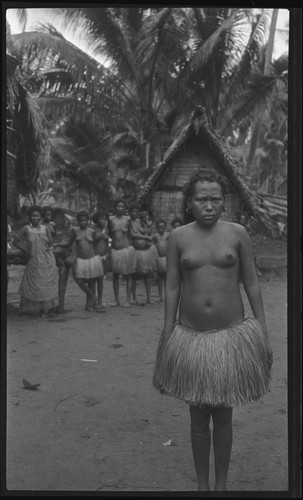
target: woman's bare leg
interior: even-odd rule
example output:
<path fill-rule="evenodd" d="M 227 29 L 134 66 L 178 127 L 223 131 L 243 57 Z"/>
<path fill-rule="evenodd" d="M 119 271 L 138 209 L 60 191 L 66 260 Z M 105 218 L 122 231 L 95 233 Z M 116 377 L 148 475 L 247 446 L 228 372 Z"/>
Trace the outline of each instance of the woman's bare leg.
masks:
<path fill-rule="evenodd" d="M 81 289 L 81 290 L 85 292 L 86 296 L 86 304 L 85 309 L 88 309 L 95 299 L 95 292 L 93 288 L 84 280 L 79 278 L 75 278 L 75 280 L 78 285 Z"/>
<path fill-rule="evenodd" d="M 132 284 L 132 275 L 130 274 L 125 276 L 126 280 L 126 289 L 127 297 L 126 304 L 123 306 L 129 307 L 131 306 L 131 302 Z"/>
<path fill-rule="evenodd" d="M 155 302 L 151 299 L 151 295 L 152 281 L 153 275 L 151 274 L 149 274 L 144 276 L 144 280 L 146 292 L 146 301 L 148 304 L 152 304 Z"/>
<path fill-rule="evenodd" d="M 211 440 L 210 428 L 209 427 L 211 413 L 209 409 L 205 409 L 195 406 L 190 406 L 191 430 L 191 440 L 194 462 L 198 484 L 198 491 L 210 491 L 209 480 L 209 463 Z"/>
<path fill-rule="evenodd" d="M 230 461 L 232 445 L 232 408 L 217 408 L 212 410 L 213 426 L 213 442 L 214 450 L 215 472 L 215 491 L 226 491 L 226 484 Z"/>
<path fill-rule="evenodd" d="M 115 304 L 112 305 L 117 306 L 121 305 L 120 304 L 119 297 L 119 274 L 113 273 L 113 287 L 115 300 Z"/>
<path fill-rule="evenodd" d="M 102 276 L 97 279 L 97 286 L 98 304 L 100 306 L 102 306 L 103 302 L 103 276 Z"/>

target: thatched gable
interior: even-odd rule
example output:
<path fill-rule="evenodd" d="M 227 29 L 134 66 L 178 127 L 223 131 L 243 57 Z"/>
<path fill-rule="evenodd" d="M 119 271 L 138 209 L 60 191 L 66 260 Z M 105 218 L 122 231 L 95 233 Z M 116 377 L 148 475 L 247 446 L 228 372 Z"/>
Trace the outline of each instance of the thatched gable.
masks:
<path fill-rule="evenodd" d="M 228 179 L 231 191 L 226 196 L 225 203 L 226 211 L 222 216 L 223 220 L 238 221 L 239 214 L 244 211 L 251 217 L 251 222 L 255 229 L 275 238 L 279 232 L 277 224 L 269 210 L 260 200 L 257 194 L 253 192 L 246 186 L 243 165 L 231 156 L 222 138 L 208 124 L 205 110 L 199 107 L 192 115 L 189 121 L 181 130 L 165 154 L 162 161 L 155 167 L 139 193 L 138 200 L 141 204 L 146 204 L 150 206 L 156 218 L 164 218 L 169 226 L 173 218 L 177 216 L 183 218 L 184 201 L 183 194 L 183 188 L 190 175 L 203 164 L 208 168 L 215 168 Z"/>
<path fill-rule="evenodd" d="M 142 203 L 151 201 L 156 191 L 161 188 L 161 184 L 170 171 L 174 168 L 174 163 L 182 148 L 192 137 L 197 138 L 201 144 L 203 148 L 207 148 L 208 154 L 212 159 L 214 163 L 213 168 L 217 168 L 228 180 L 232 191 L 239 197 L 241 206 L 248 214 L 253 215 L 256 207 L 252 194 L 241 180 L 237 171 L 239 167 L 237 162 L 230 156 L 225 145 L 216 132 L 209 127 L 204 108 L 198 108 L 193 114 L 188 124 L 184 126 L 165 154 L 162 161 L 157 165 L 141 190 L 138 197 L 138 201 Z M 188 178 L 194 170 L 200 167 L 198 163 L 195 165 L 191 164 L 186 167 L 186 177 Z M 168 191 L 173 191 L 173 186 L 167 186 Z"/>

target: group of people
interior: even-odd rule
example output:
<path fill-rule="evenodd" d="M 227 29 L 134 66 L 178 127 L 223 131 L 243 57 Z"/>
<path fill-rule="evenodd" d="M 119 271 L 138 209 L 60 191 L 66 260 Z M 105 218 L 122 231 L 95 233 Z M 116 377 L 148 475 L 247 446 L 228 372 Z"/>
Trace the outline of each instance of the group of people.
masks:
<path fill-rule="evenodd" d="M 233 408 L 261 398 L 268 389 L 273 358 L 266 323 L 261 291 L 254 259 L 254 253 L 248 232 L 242 224 L 220 220 L 228 187 L 227 180 L 216 171 L 204 166 L 191 176 L 184 189 L 187 211 L 194 220 L 167 233 L 164 220 L 157 221 L 157 230 L 154 234 L 147 213 L 136 204 L 129 206 L 129 215 L 125 215 L 126 203 L 122 200 L 116 200 L 114 216 L 108 218 L 104 212 L 96 212 L 93 216 L 94 228 L 90 227 L 88 213 L 80 212 L 77 216 L 79 227 L 72 230 L 69 240 L 59 245 L 69 247 L 75 240 L 77 247 L 77 257 L 75 265 L 75 277 L 87 296 L 87 310 L 95 310 L 95 292 L 91 280 L 102 275 L 110 241 L 111 245 L 110 256 L 116 307 L 120 305 L 119 290 L 119 275 L 126 276 L 126 306 L 136 299 L 136 277 L 142 274 L 145 283 L 147 302 L 151 302 L 150 291 L 150 275 L 157 270 L 165 283 L 165 299 L 163 331 L 159 341 L 152 383 L 160 393 L 182 400 L 189 406 L 192 451 L 199 491 L 210 491 L 209 462 L 211 443 L 213 438 L 215 477 L 214 491 L 226 491 L 232 446 L 232 420 Z M 36 206 L 30 211 L 31 223 L 22 230 L 28 237 L 32 262 L 26 270 L 20 290 L 25 296 L 36 275 L 42 284 L 39 299 L 47 299 L 41 291 L 48 290 L 48 300 L 55 298 L 57 284 L 51 271 L 55 265 L 48 238 L 51 232 L 49 222 L 40 223 L 40 212 Z M 242 281 L 253 315 L 246 317 L 240 289 Z M 102 289 L 101 284 L 98 305 L 102 307 Z M 211 418 L 213 425 L 212 434 L 210 427 Z"/>
<path fill-rule="evenodd" d="M 158 281 L 159 300 L 163 301 L 166 276 L 166 248 L 170 233 L 166 229 L 166 223 L 163 219 L 157 220 L 155 226 L 150 218 L 148 210 L 142 210 L 138 203 L 134 203 L 128 207 L 123 198 L 115 201 L 113 216 L 104 210 L 98 210 L 91 216 L 92 224 L 88 212 L 82 210 L 76 215 L 78 227 L 72 227 L 67 241 L 55 243 L 56 225 L 53 220 L 53 210 L 48 207 L 42 208 L 34 205 L 28 209 L 29 223 L 24 226 L 12 242 L 15 246 L 25 251 L 27 263 L 19 291 L 21 295 L 21 307 L 25 309 L 27 303 L 39 301 L 41 318 L 57 312 L 57 307 L 55 303 L 58 297 L 57 274 L 54 252 L 56 247 L 69 248 L 75 243 L 76 256 L 72 265 L 72 271 L 74 279 L 86 297 L 85 310 L 95 312 L 107 312 L 103 300 L 104 278 L 110 270 L 113 276 L 114 306 L 120 306 L 120 276 L 126 281 L 126 300 L 123 306 L 130 307 L 132 303 L 140 304 L 137 298 L 137 283 L 140 278 L 144 281 L 147 303 L 152 304 L 151 291 L 154 276 Z M 172 228 L 182 225 L 182 220 L 178 217 L 172 221 Z"/>

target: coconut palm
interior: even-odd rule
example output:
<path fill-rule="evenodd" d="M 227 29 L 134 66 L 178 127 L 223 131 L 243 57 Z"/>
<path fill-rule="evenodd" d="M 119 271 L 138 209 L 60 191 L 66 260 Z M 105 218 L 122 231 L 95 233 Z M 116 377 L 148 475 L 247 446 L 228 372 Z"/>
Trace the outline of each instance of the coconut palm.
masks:
<path fill-rule="evenodd" d="M 81 22 L 88 36 L 95 41 L 96 52 L 107 57 L 111 64 L 107 71 L 91 61 L 77 48 L 66 42 L 62 36 L 48 27 L 48 31 L 33 34 L 22 33 L 17 41 L 25 53 L 25 60 L 37 63 L 39 56 L 54 66 L 46 68 L 39 66 L 39 73 L 28 78 L 28 83 L 35 84 L 40 103 L 54 117 L 59 118 L 58 112 L 80 117 L 82 122 L 104 127 L 112 134 L 129 134 L 136 142 L 142 181 L 149 172 L 149 167 L 159 160 L 162 150 L 171 139 L 178 126 L 182 125 L 197 104 L 205 106 L 210 125 L 229 135 L 228 125 L 243 117 L 244 104 L 241 110 L 231 110 L 235 94 L 245 96 L 243 85 L 243 74 L 248 78 L 253 72 L 261 48 L 265 43 L 271 18 L 266 10 L 255 17 L 249 9 L 201 8 L 177 8 L 113 7 L 102 8 L 59 9 L 60 17 L 65 16 L 66 20 L 74 26 Z M 247 109 L 250 113 L 258 100 L 249 99 Z M 258 86 L 258 93 L 268 87 L 264 86 Z M 137 162 L 130 161 L 131 169 Z"/>
<path fill-rule="evenodd" d="M 47 164 L 49 160 L 49 153 L 47 129 L 47 125 L 40 109 L 25 88 L 22 83 L 19 72 L 19 60 L 7 52 L 6 57 L 7 76 L 6 87 L 7 92 L 6 103 L 7 171 L 7 207 L 9 216 L 16 216 L 18 209 L 18 199 L 20 195 L 26 196 L 34 194 L 36 187 L 41 164 Z"/>

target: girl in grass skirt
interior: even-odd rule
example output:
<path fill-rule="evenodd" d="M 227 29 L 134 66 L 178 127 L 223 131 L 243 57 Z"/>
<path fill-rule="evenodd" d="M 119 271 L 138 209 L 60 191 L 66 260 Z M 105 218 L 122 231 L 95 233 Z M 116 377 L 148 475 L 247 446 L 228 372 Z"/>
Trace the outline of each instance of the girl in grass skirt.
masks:
<path fill-rule="evenodd" d="M 115 208 L 115 215 L 109 218 L 108 227 L 110 236 L 112 240 L 111 247 L 111 266 L 113 274 L 113 286 L 115 299 L 115 303 L 111 304 L 113 306 L 120 306 L 119 283 L 119 276 L 121 275 L 125 277 L 126 285 L 126 301 L 123 305 L 123 307 L 130 307 L 131 303 L 131 299 L 132 277 L 136 267 L 136 261 L 135 250 L 131 243 L 131 235 L 130 220 L 129 216 L 124 214 L 127 208 L 126 202 L 122 199 L 117 199 L 114 204 Z"/>
<path fill-rule="evenodd" d="M 95 235 L 95 231 L 88 226 L 89 222 L 89 214 L 85 211 L 80 211 L 77 215 L 77 219 L 79 227 L 73 227 L 67 242 L 57 243 L 54 245 L 69 248 L 75 241 L 76 243 L 77 258 L 72 268 L 73 276 L 77 284 L 86 295 L 86 299 L 85 310 L 93 312 L 104 312 L 104 308 L 97 306 L 97 298 L 95 293 L 96 279 L 104 274 L 102 259 L 101 255 L 95 255 L 94 247 Z"/>
<path fill-rule="evenodd" d="M 159 342 L 153 379 L 153 384 L 159 392 L 185 401 L 189 406 L 191 425 L 191 441 L 199 491 L 209 491 L 209 458 L 211 442 L 210 421 L 212 417 L 215 467 L 215 491 L 225 491 L 232 446 L 232 408 L 256 400 L 265 394 L 269 384 L 272 359 L 272 352 L 268 337 L 260 287 L 256 270 L 251 242 L 245 227 L 219 219 L 224 209 L 224 197 L 228 189 L 226 179 L 216 171 L 203 167 L 189 179 L 184 191 L 188 214 L 192 214 L 192 222 L 173 230 L 168 241 L 167 254 L 167 277 L 165 303 L 164 329 Z M 245 318 L 244 307 L 240 291 L 240 268 L 244 287 L 254 317 Z"/>
<path fill-rule="evenodd" d="M 158 269 L 158 253 L 156 248 L 152 241 L 151 233 L 152 229 L 151 225 L 148 225 L 146 221 L 147 215 L 147 211 L 143 210 L 140 215 L 140 206 L 134 203 L 130 207 L 131 234 L 133 247 L 135 248 L 136 262 L 136 270 L 133 276 L 132 287 L 133 301 L 138 304 L 136 293 L 136 283 L 138 278 L 143 278 L 146 294 L 146 302 L 149 304 L 153 303 L 151 296 L 152 280 L 154 273 L 156 273 Z"/>

